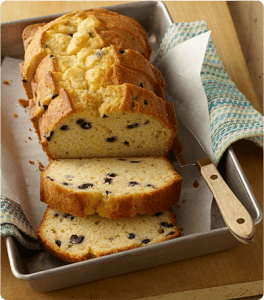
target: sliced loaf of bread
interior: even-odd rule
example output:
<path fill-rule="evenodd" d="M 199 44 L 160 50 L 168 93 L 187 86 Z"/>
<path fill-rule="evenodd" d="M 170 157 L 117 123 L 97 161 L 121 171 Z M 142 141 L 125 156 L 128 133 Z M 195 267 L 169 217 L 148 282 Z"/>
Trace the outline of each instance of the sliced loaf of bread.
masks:
<path fill-rule="evenodd" d="M 163 157 L 150 157 L 140 158 L 113 158 L 69 159 L 53 160 L 41 174 L 41 200 L 51 207 L 75 216 L 84 217 L 88 214 L 98 213 L 100 216 L 112 219 L 132 218 L 139 214 L 154 214 L 162 210 L 168 209 L 173 205 L 177 204 L 180 195 L 182 178 L 173 168 L 167 159 Z"/>
<path fill-rule="evenodd" d="M 97 214 L 87 216 L 83 218 L 76 217 L 48 207 L 44 215 L 41 223 L 37 231 L 37 235 L 44 247 L 46 251 L 59 258 L 70 263 L 82 261 L 115 253 L 131 249 L 145 246 L 175 238 L 180 236 L 180 231 L 176 224 L 175 217 L 171 209 L 165 211 L 159 212 L 154 215 L 139 215 L 132 219 L 112 220 L 98 216 Z"/>

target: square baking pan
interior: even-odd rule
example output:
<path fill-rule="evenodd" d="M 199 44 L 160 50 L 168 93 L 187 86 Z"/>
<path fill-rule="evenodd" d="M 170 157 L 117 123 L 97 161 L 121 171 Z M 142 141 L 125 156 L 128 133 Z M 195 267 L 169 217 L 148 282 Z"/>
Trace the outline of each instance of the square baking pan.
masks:
<path fill-rule="evenodd" d="M 144 269 L 211 253 L 224 250 L 239 245 L 239 241 L 233 237 L 225 224 L 215 201 L 213 199 L 211 209 L 210 228 L 209 232 L 200 232 L 183 236 L 179 238 L 106 256 L 72 264 L 66 263 L 44 251 L 34 251 L 25 249 L 12 236 L 6 237 L 6 244 L 12 272 L 18 279 L 26 281 L 33 290 L 44 292 L 55 290 L 109 277 Z M 163 2 L 145 1 L 105 7 L 106 8 L 131 17 L 137 20 L 147 31 L 152 52 L 152 58 L 156 54 L 163 37 L 168 27 L 172 24 L 172 20 Z M 221 174 L 232 190 L 249 212 L 256 226 L 262 219 L 262 212 L 231 146 L 229 147 L 222 158 L 218 167 Z M 50 16 L 5 23 L 2 24 L 2 38 L 1 58 L 7 56 L 17 58 L 23 58 L 24 52 L 21 36 L 24 28 L 31 24 L 49 21 L 61 15 Z"/>

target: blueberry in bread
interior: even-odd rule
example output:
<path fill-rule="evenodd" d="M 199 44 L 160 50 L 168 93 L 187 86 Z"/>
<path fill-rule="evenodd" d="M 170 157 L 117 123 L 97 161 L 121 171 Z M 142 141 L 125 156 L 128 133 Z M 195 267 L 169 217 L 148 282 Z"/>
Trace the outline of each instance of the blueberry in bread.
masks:
<path fill-rule="evenodd" d="M 41 181 L 40 185 L 41 200 L 51 207 L 75 216 L 84 217 L 88 214 L 98 213 L 100 216 L 112 219 L 132 218 L 139 214 L 153 214 L 177 204 L 180 195 L 181 187 L 181 177 L 176 172 L 166 158 L 162 157 L 126 158 L 120 158 L 63 159 L 51 161 L 46 169 L 41 174 Z"/>
<path fill-rule="evenodd" d="M 180 236 L 180 231 L 176 224 L 175 217 L 171 209 L 159 212 L 153 215 L 139 215 L 131 219 L 111 220 L 101 217 L 96 214 L 87 216 L 83 218 L 78 217 L 47 207 L 47 208 L 37 232 L 38 237 L 42 243 L 46 251 L 59 258 L 70 263 L 82 261 L 93 258 L 107 255 L 135 248 L 142 247 L 174 238 Z"/>

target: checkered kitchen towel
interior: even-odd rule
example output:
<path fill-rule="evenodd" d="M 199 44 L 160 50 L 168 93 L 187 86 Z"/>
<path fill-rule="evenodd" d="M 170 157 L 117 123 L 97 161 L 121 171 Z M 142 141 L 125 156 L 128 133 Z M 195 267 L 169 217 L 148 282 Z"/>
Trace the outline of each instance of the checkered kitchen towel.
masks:
<path fill-rule="evenodd" d="M 211 132 L 212 148 L 214 157 L 213 161 L 217 165 L 224 152 L 232 143 L 241 139 L 248 139 L 256 143 L 258 146 L 263 147 L 263 116 L 257 112 L 243 94 L 239 91 L 226 72 L 220 60 L 211 37 L 210 36 L 207 47 L 204 60 L 201 71 L 201 76 L 202 82 L 208 101 L 208 107 L 211 126 Z M 208 31 L 207 23 L 203 21 L 199 21 L 191 23 L 176 23 L 171 25 L 166 32 L 157 55 L 156 62 L 165 55 L 172 48 L 178 44 Z"/>
<path fill-rule="evenodd" d="M 261 147 L 263 147 L 263 116 L 257 112 L 243 94 L 238 90 L 225 71 L 217 53 L 211 37 L 209 39 L 201 72 L 201 79 L 207 96 L 211 128 L 212 148 L 214 156 L 214 163 L 217 164 L 225 151 L 233 142 L 245 138 L 251 140 Z M 1 234 L 15 236 L 24 246 L 34 249 L 42 248 L 37 241 L 36 236 L 30 225 L 26 219 L 20 206 L 11 200 L 3 197 L 1 199 Z M 201 21 L 190 23 L 175 23 L 169 27 L 163 39 L 156 61 L 167 54 L 168 50 L 180 43 L 198 35 L 208 31 L 206 22 Z"/>
<path fill-rule="evenodd" d="M 36 234 L 26 218 L 20 205 L 7 197 L 1 196 L 1 236 L 8 236 L 10 235 L 16 238 L 22 245 L 28 249 L 37 250 L 43 249 L 37 238 Z"/>

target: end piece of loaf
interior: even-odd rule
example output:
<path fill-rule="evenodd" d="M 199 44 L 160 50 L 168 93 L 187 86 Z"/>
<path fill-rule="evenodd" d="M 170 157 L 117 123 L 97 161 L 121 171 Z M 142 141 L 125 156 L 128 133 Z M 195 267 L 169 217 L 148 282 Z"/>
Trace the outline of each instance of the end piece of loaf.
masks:
<path fill-rule="evenodd" d="M 160 212 L 154 215 L 139 215 L 132 219 L 112 220 L 98 216 L 97 214 L 87 216 L 83 218 L 76 217 L 48 207 L 45 213 L 41 223 L 37 231 L 37 235 L 44 247 L 46 251 L 63 260 L 70 263 L 82 261 L 92 258 L 99 257 L 131 249 L 145 246 L 175 238 L 180 236 L 180 231 L 176 224 L 175 217 L 171 209 Z"/>
<path fill-rule="evenodd" d="M 51 161 L 46 170 L 41 173 L 41 181 L 40 185 L 41 200 L 51 207 L 71 214 L 76 216 L 83 217 L 89 214 L 97 213 L 101 216 L 111 219 L 131 218 L 136 216 L 136 214 L 153 214 L 177 204 L 180 195 L 182 178 L 173 168 L 167 159 L 163 157 L 148 157 L 146 158 L 122 158 L 64 159 Z"/>

